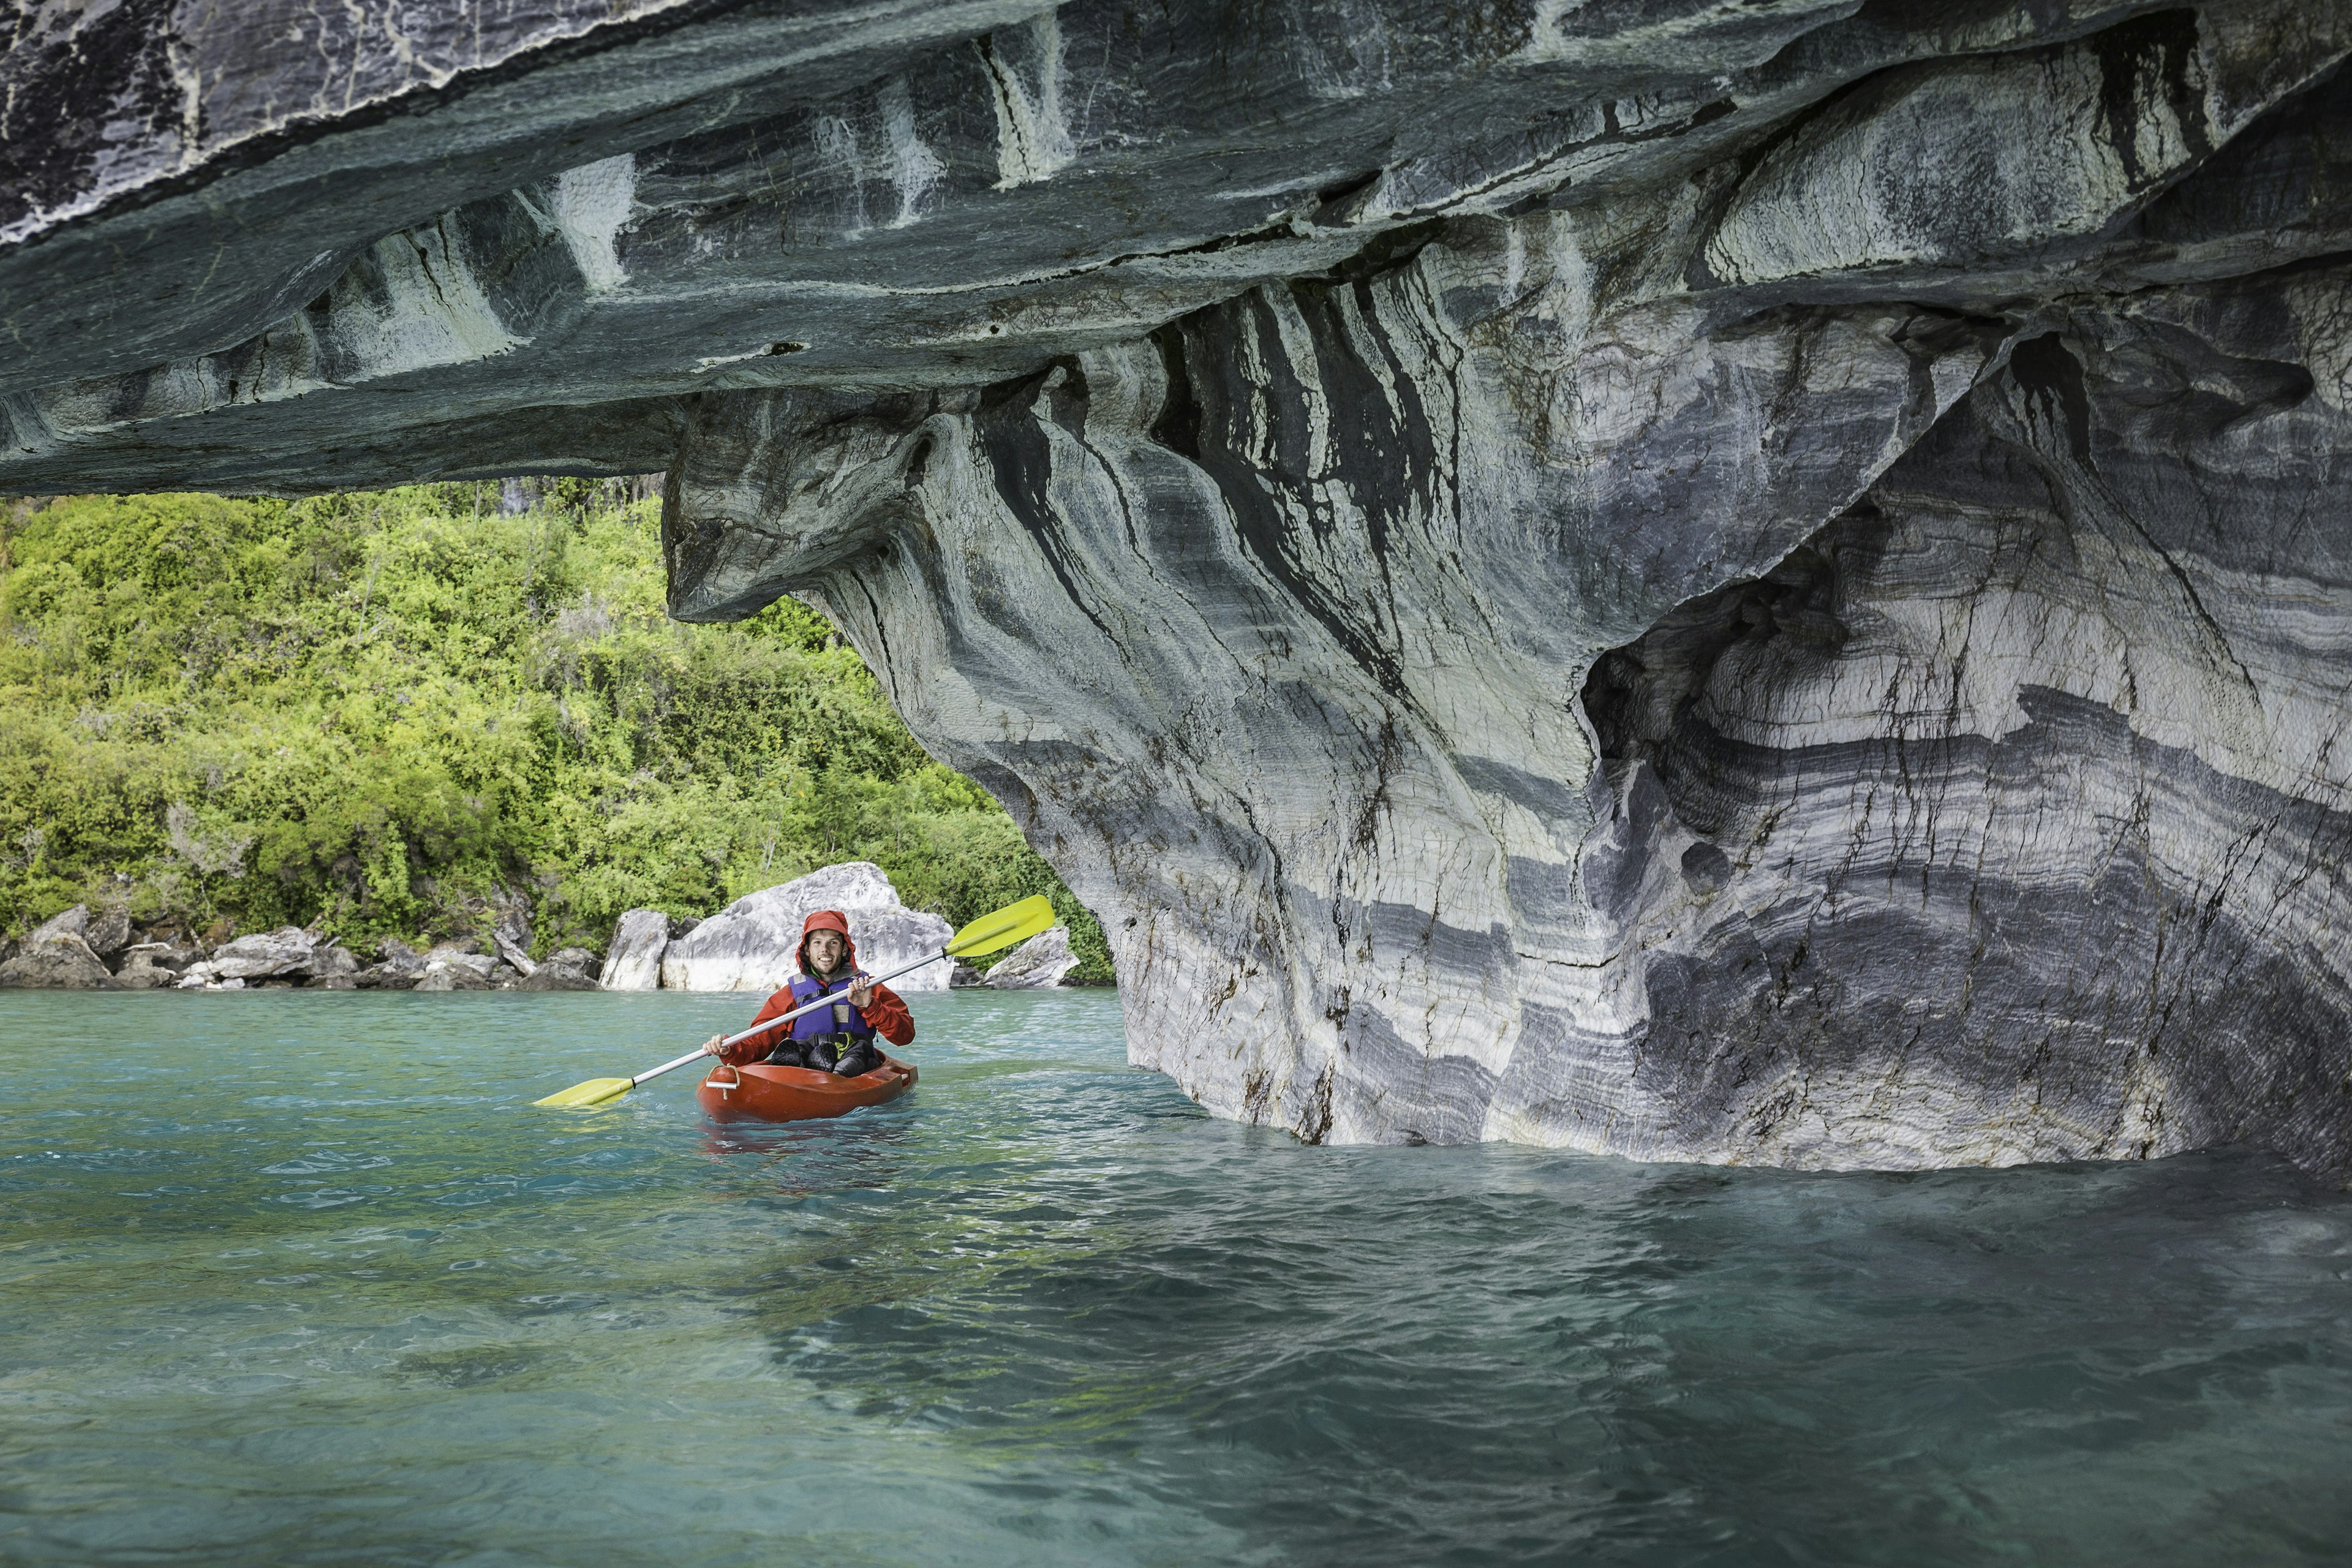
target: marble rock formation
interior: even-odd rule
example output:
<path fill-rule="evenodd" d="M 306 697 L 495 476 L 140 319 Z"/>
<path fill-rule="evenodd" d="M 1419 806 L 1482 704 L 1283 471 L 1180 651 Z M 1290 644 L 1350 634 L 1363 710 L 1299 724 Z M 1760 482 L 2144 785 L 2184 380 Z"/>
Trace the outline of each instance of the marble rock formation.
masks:
<path fill-rule="evenodd" d="M 659 986 L 661 960 L 670 940 L 670 919 L 658 910 L 640 909 L 625 911 L 619 919 L 601 971 L 600 983 L 605 990 L 650 990 Z"/>
<path fill-rule="evenodd" d="M 952 931 L 940 916 L 905 909 L 886 874 L 870 862 L 848 862 L 824 868 L 789 882 L 745 896 L 667 946 L 660 963 L 661 985 L 668 990 L 771 992 L 787 984 L 794 973 L 803 921 L 816 910 L 832 909 L 845 913 L 861 969 L 880 975 L 939 952 Z M 942 957 L 888 982 L 900 992 L 946 989 L 952 963 Z"/>
<path fill-rule="evenodd" d="M 999 989 L 1034 989 L 1058 986 L 1079 960 L 1071 950 L 1067 927 L 1056 926 L 1020 943 L 986 971 L 980 983 L 986 987 Z"/>
<path fill-rule="evenodd" d="M 463 36 L 264 0 L 244 7 L 40 11 L 7 58 L 0 276 L 0 489 L 311 489 L 422 477 L 662 468 L 672 613 L 723 620 L 796 593 L 844 628 L 931 752 L 985 783 L 1103 922 L 1119 973 L 1131 1051 L 1218 1112 L 1334 1141 L 1518 1139 L 1652 1158 L 1896 1167 L 2149 1154 L 2240 1142 L 2352 1178 L 2352 8 L 2288 0 L 1301 0 L 1276 7 L 528 1 Z"/>

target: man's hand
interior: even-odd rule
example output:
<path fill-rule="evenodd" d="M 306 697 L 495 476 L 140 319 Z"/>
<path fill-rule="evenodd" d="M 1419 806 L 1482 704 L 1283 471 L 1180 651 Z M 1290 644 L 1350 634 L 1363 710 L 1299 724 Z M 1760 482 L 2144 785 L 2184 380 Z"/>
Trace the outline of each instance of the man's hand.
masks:
<path fill-rule="evenodd" d="M 716 1057 L 722 1053 L 723 1044 L 726 1037 L 722 1033 L 712 1037 L 702 1047 L 702 1054 Z"/>
<path fill-rule="evenodd" d="M 874 986 L 870 979 L 861 974 L 855 979 L 847 994 L 847 998 L 851 1005 L 862 1010 L 873 1001 Z"/>

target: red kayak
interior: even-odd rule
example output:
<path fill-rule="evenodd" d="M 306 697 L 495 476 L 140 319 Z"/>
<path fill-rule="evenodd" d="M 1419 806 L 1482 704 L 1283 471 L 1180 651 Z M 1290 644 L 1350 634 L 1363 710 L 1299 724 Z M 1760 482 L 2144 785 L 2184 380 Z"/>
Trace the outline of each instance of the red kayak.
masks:
<path fill-rule="evenodd" d="M 839 1116 L 852 1110 L 888 1102 L 913 1087 L 918 1076 L 916 1067 L 885 1055 L 883 1066 L 849 1079 L 821 1070 L 762 1063 L 716 1067 L 697 1089 L 697 1099 L 710 1116 L 722 1121 L 788 1121 Z"/>

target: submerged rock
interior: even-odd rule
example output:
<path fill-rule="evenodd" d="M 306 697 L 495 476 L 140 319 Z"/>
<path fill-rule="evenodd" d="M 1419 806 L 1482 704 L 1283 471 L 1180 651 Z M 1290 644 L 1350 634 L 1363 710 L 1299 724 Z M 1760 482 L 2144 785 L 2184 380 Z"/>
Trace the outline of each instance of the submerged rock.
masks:
<path fill-rule="evenodd" d="M 657 910 L 641 909 L 625 911 L 619 919 L 602 969 L 600 982 L 605 990 L 652 990 L 661 984 L 661 960 L 670 940 L 671 927 L 669 918 Z"/>
<path fill-rule="evenodd" d="M 2271 0 L 2098 8 L 1998 0 L 1628 0 L 1606 5 L 1076 4 L 1034 8 L 641 7 L 610 37 L 548 2 L 400 37 L 331 26 L 295 51 L 247 49 L 165 7 L 120 12 L 140 47 L 22 55 L 11 88 L 68 110 L 27 122 L 0 229 L 0 489 L 320 489 L 440 474 L 669 466 L 663 534 L 673 614 L 726 620 L 796 593 L 833 617 L 930 752 L 984 783 L 1105 925 L 1133 1053 L 1218 1112 L 1329 1141 L 1521 1140 L 1668 1159 L 1893 1166 L 2153 1154 L 2242 1142 L 2352 1177 L 2352 9 Z M 798 933 L 774 889 L 695 931 L 614 943 L 605 983 L 766 986 Z M 151 112 L 182 79 L 206 84 L 206 113 Z"/>
<path fill-rule="evenodd" d="M 660 963 L 664 988 L 709 991 L 772 991 L 786 984 L 794 972 L 803 921 L 814 910 L 835 909 L 846 914 L 860 964 L 868 973 L 882 974 L 940 951 L 953 931 L 941 917 L 905 909 L 884 872 L 869 862 L 852 862 L 829 867 L 738 900 L 668 946 Z M 953 963 L 942 957 L 888 983 L 901 992 L 946 989 Z"/>
<path fill-rule="evenodd" d="M 1067 927 L 1058 925 L 1019 944 L 986 972 L 982 983 L 990 988 L 1005 989 L 1049 988 L 1060 985 L 1079 960 L 1071 950 Z"/>
<path fill-rule="evenodd" d="M 520 979 L 514 988 L 522 991 L 594 991 L 603 989 L 595 978 L 579 971 L 557 969 L 542 963 L 530 975 Z"/>
<path fill-rule="evenodd" d="M 429 965 L 425 973 L 415 980 L 409 989 L 419 992 L 486 991 L 496 988 L 489 975 L 467 967 L 443 963 Z"/>

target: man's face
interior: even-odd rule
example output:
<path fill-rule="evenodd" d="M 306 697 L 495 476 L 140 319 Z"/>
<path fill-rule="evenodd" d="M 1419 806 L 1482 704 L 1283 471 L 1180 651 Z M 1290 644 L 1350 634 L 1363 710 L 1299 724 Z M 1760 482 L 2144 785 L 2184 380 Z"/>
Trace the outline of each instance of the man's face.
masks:
<path fill-rule="evenodd" d="M 840 932 L 828 930 L 818 930 L 808 938 L 807 953 L 812 969 L 819 973 L 829 973 L 838 966 L 844 954 L 845 941 Z"/>

